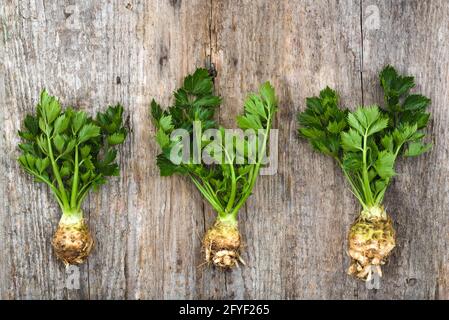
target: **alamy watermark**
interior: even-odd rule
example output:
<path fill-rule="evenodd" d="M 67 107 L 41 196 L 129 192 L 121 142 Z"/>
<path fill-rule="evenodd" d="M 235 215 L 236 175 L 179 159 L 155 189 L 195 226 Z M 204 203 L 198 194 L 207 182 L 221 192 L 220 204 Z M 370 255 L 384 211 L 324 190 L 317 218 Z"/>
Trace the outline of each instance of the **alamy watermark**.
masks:
<path fill-rule="evenodd" d="M 364 20 L 363 27 L 367 34 L 371 32 L 378 31 L 381 27 L 381 19 L 380 10 L 378 6 L 374 5 L 368 5 L 364 11 Z M 363 57 L 370 57 L 371 47 L 372 47 L 370 37 L 366 36 L 363 40 Z"/>
<path fill-rule="evenodd" d="M 60 277 L 59 282 L 59 289 L 75 290 L 79 290 L 80 288 L 80 267 L 79 267 L 75 265 L 68 265 L 65 269 L 61 279 Z"/>
<path fill-rule="evenodd" d="M 365 18 L 364 27 L 368 30 L 379 30 L 380 28 L 380 11 L 378 6 L 374 5 L 370 5 L 366 7 L 365 12 Z"/>
<path fill-rule="evenodd" d="M 271 129 L 267 135 L 267 129 L 248 129 L 244 130 L 240 129 L 222 129 L 210 128 L 202 131 L 202 125 L 200 121 L 194 121 L 192 133 L 185 129 L 175 129 L 170 135 L 171 146 L 170 150 L 169 159 L 174 165 L 189 164 L 202 164 L 209 165 L 220 164 L 253 165 L 259 163 L 263 165 L 260 175 L 273 175 L 277 172 L 278 164 L 278 129 Z"/>
<path fill-rule="evenodd" d="M 368 290 L 376 289 L 376 290 L 380 289 L 381 278 L 382 274 L 380 268 L 380 266 L 369 266 L 369 272 L 366 280 L 365 285 Z"/>

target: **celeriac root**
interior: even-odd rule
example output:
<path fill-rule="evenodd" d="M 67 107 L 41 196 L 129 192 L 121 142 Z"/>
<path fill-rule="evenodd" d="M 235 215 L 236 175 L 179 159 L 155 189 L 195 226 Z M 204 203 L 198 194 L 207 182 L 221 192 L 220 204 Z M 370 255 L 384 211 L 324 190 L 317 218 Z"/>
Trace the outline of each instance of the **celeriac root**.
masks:
<path fill-rule="evenodd" d="M 240 256 L 241 238 L 237 225 L 231 225 L 217 221 L 207 232 L 203 240 L 203 249 L 205 253 L 205 259 L 207 263 L 213 263 L 215 266 L 223 268 L 231 268 L 238 265 L 238 261 L 243 262 Z"/>
<path fill-rule="evenodd" d="M 381 270 L 380 266 L 385 263 L 389 255 L 395 246 L 395 231 L 394 231 L 391 218 L 386 214 L 383 208 L 378 208 L 381 210 L 380 214 L 372 215 L 363 211 L 351 227 L 349 234 L 349 254 L 353 260 L 347 273 L 367 281 L 373 269 L 381 276 Z"/>
<path fill-rule="evenodd" d="M 58 228 L 53 238 L 52 244 L 58 258 L 63 261 L 66 266 L 70 264 L 82 264 L 86 260 L 92 249 L 94 242 L 84 218 L 79 221 L 74 223 L 65 223 L 61 221 L 58 226 Z"/>

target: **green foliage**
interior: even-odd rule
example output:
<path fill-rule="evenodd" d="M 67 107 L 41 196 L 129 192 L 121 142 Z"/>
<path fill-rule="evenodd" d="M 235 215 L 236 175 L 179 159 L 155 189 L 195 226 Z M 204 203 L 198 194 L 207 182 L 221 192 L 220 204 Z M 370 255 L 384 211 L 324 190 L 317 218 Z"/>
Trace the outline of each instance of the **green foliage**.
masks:
<path fill-rule="evenodd" d="M 175 174 L 181 174 L 188 175 L 203 195 L 221 216 L 229 214 L 236 216 L 239 209 L 250 195 L 253 188 L 260 169 L 262 159 L 258 159 L 255 155 L 264 153 L 277 104 L 274 89 L 268 82 L 261 86 L 258 93 L 249 95 L 244 104 L 244 113 L 237 117 L 237 125 L 244 130 L 249 129 L 258 130 L 263 134 L 262 143 L 250 144 L 249 138 L 236 135 L 231 141 L 227 142 L 224 128 L 218 126 L 214 118 L 215 111 L 221 102 L 221 98 L 213 94 L 213 82 L 206 69 L 197 69 L 193 74 L 186 77 L 182 87 L 174 92 L 174 105 L 164 110 L 153 100 L 151 104 L 151 114 L 157 131 L 155 137 L 162 150 L 156 159 L 162 176 L 169 176 Z M 185 146 L 189 148 L 189 160 L 174 164 L 170 159 L 171 154 L 184 151 Z M 176 129 L 185 129 L 189 137 L 188 146 L 184 145 L 182 139 L 169 138 Z M 216 136 L 212 139 L 205 139 L 202 135 L 208 129 L 216 129 Z M 205 154 L 210 159 L 210 163 L 206 163 L 197 157 Z M 227 153 L 229 147 L 228 143 L 238 152 L 234 155 Z M 241 164 L 237 160 L 238 155 L 245 159 Z"/>
<path fill-rule="evenodd" d="M 380 204 L 391 179 L 395 175 L 394 164 L 398 156 L 417 156 L 431 149 L 431 144 L 424 144 L 425 133 L 419 130 L 426 128 L 430 115 L 426 110 L 431 101 L 427 97 L 417 94 L 410 94 L 410 90 L 415 86 L 413 77 L 400 76 L 392 66 L 386 66 L 380 74 L 380 80 L 385 96 L 385 109 L 381 109 L 377 106 L 359 107 L 353 113 L 338 107 L 338 95 L 329 88 L 323 89 L 319 97 L 307 98 L 307 109 L 298 115 L 298 121 L 300 126 L 299 134 L 310 142 L 314 149 L 331 156 L 340 164 L 351 186 L 353 192 L 364 207 L 368 207 Z"/>
<path fill-rule="evenodd" d="M 425 134 L 419 131 L 426 127 L 430 118 L 430 114 L 426 111 L 431 102 L 429 98 L 419 94 L 410 94 L 410 89 L 415 88 L 414 77 L 401 77 L 393 67 L 388 66 L 380 73 L 380 79 L 381 85 L 384 91 L 384 97 L 386 106 L 386 110 L 392 123 L 390 133 L 395 134 L 394 130 L 400 130 L 395 135 L 405 135 L 405 137 L 401 137 L 397 143 L 403 142 L 402 144 L 408 143 L 408 148 L 401 151 L 404 156 L 417 156 L 431 149 L 431 144 L 427 144 L 423 142 Z"/>
<path fill-rule="evenodd" d="M 340 142 L 340 135 L 348 126 L 346 119 L 348 112 L 347 110 L 341 110 L 338 105 L 339 101 L 339 97 L 335 91 L 328 87 L 321 91 L 319 97 L 306 98 L 307 109 L 298 115 L 298 121 L 300 125 L 299 133 L 303 137 L 309 140 L 315 150 L 336 158 L 342 153 L 342 146 Z"/>
<path fill-rule="evenodd" d="M 63 112 L 58 100 L 43 90 L 37 108 L 36 115 L 26 115 L 24 122 L 24 131 L 19 131 L 19 135 L 25 142 L 18 145 L 22 152 L 18 159 L 19 163 L 25 171 L 34 176 L 37 181 L 45 183 L 50 187 L 63 211 L 68 212 L 79 209 L 89 190 L 97 188 L 106 182 L 105 177 L 119 174 L 119 168 L 115 160 L 117 151 L 114 146 L 123 143 L 126 137 L 126 130 L 123 126 L 122 121 L 123 107 L 119 105 L 108 108 L 105 113 L 98 113 L 95 120 L 91 118 L 83 111 L 76 111 L 69 107 Z"/>

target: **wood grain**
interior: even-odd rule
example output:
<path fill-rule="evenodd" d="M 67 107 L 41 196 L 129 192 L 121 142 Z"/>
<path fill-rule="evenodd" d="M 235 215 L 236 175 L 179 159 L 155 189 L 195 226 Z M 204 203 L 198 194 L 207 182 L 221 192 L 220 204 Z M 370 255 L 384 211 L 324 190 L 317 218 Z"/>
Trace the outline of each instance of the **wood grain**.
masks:
<path fill-rule="evenodd" d="M 235 272 L 226 280 L 230 283 L 227 287 L 231 296 L 250 298 L 339 298 L 348 293 L 344 289 L 355 287 L 345 276 L 344 246 L 345 232 L 351 217 L 351 212 L 356 213 L 356 206 L 349 193 L 338 189 L 343 180 L 331 161 L 312 152 L 307 144 L 297 138 L 296 113 L 304 108 L 305 97 L 318 94 L 320 89 L 327 85 L 336 86 L 343 94 L 344 102 L 360 97 L 360 9 L 358 3 L 340 6 L 332 2 L 303 1 L 299 2 L 257 2 L 245 1 L 237 5 L 225 2 L 215 2 L 213 37 L 213 60 L 217 62 L 219 73 L 217 80 L 218 91 L 225 97 L 222 116 L 225 123 L 232 126 L 234 116 L 241 112 L 243 99 L 248 91 L 254 91 L 261 82 L 269 80 L 274 84 L 278 92 L 280 104 L 275 127 L 279 128 L 279 167 L 276 176 L 260 176 L 254 192 L 240 218 L 247 246 L 244 257 L 249 265 L 240 272 Z M 340 226 L 335 233 L 335 224 Z"/>
<path fill-rule="evenodd" d="M 449 204 L 448 123 L 449 3 L 443 0 L 263 1 L 220 1 L 216 0 L 168 1 L 53 1 L 21 1 L 20 5 L 8 0 L 0 5 L 0 248 L 0 299 L 223 299 L 311 299 L 449 299 L 449 232 L 447 208 Z M 279 100 L 279 111 L 274 127 L 279 129 L 278 171 L 274 176 L 260 176 L 253 194 L 238 216 L 245 245 L 243 257 L 248 266 L 225 273 L 202 265 L 200 242 L 205 230 L 214 222 L 214 212 L 188 180 L 181 177 L 161 178 L 155 163 L 158 147 L 154 140 L 154 129 L 149 119 L 148 106 L 152 98 L 169 106 L 172 92 L 188 72 L 204 65 L 208 55 L 217 68 L 216 91 L 225 98 L 218 118 L 227 127 L 235 127 L 234 117 L 241 112 L 244 97 L 268 79 L 275 85 Z M 353 109 L 357 104 L 382 101 L 376 73 L 389 62 L 401 71 L 416 75 L 417 89 L 433 99 L 431 136 L 435 146 L 431 153 L 419 158 L 400 162 L 397 169 L 400 174 L 390 188 L 385 204 L 396 222 L 398 246 L 385 272 L 381 290 L 368 291 L 363 284 L 347 276 L 346 232 L 360 208 L 348 189 L 340 171 L 330 160 L 312 151 L 308 144 L 297 138 L 296 113 L 305 109 L 304 100 L 327 85 L 337 88 L 345 105 Z M 18 138 L 16 134 L 26 113 L 33 112 L 40 90 L 45 87 L 62 102 L 93 113 L 119 101 L 125 106 L 129 137 L 119 152 L 122 174 L 87 199 L 84 208 L 96 240 L 96 246 L 88 263 L 80 268 L 80 289 L 66 289 L 67 272 L 54 256 L 50 244 L 60 213 L 48 190 L 23 173 L 16 163 Z M 378 26 L 372 18 L 377 7 L 380 21 Z"/>
<path fill-rule="evenodd" d="M 364 292 L 362 298 L 395 298 L 424 299 L 435 298 L 448 299 L 449 295 L 448 245 L 449 241 L 448 222 L 449 189 L 448 185 L 449 177 L 448 131 L 449 117 L 449 92 L 448 88 L 449 72 L 447 66 L 449 62 L 449 22 L 447 18 L 449 11 L 448 1 L 372 1 L 368 3 L 378 5 L 381 24 L 379 29 L 372 29 L 367 21 L 370 17 L 370 12 L 365 10 L 365 19 L 363 25 L 363 90 L 366 105 L 383 100 L 378 81 L 378 72 L 385 64 L 391 64 L 397 67 L 400 72 L 415 75 L 416 92 L 421 92 L 432 99 L 430 109 L 432 120 L 429 134 L 434 145 L 432 151 L 418 158 L 413 158 L 400 161 L 397 168 L 398 175 L 395 179 L 386 197 L 385 205 L 387 210 L 393 217 L 398 236 L 398 246 L 385 270 L 386 275 L 382 290 L 375 292 Z"/>

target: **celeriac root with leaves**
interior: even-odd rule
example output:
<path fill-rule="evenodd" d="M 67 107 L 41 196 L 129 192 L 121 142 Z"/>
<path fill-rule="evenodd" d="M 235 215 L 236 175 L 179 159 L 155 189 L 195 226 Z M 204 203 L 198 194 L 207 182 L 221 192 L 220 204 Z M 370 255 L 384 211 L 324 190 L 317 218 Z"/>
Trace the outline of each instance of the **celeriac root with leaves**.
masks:
<path fill-rule="evenodd" d="M 396 244 L 393 224 L 382 203 L 388 186 L 395 175 L 394 164 L 399 156 L 411 157 L 420 155 L 431 148 L 431 144 L 425 144 L 423 140 L 430 115 L 426 110 L 431 101 L 423 95 L 409 93 L 415 85 L 413 77 L 399 75 L 393 67 L 387 65 L 380 74 L 380 84 L 384 91 L 385 109 L 374 106 L 361 106 L 353 112 L 339 108 L 339 98 L 336 92 L 328 87 L 320 92 L 318 97 L 307 98 L 307 109 L 298 115 L 299 133 L 310 142 L 314 149 L 334 158 L 341 168 L 351 187 L 352 192 L 362 205 L 363 210 L 349 230 L 349 254 L 353 261 L 347 272 L 361 279 L 370 280 L 374 271 L 382 276 L 380 266 L 384 264 Z"/>
<path fill-rule="evenodd" d="M 241 238 L 238 226 L 237 213 L 251 194 L 262 165 L 263 156 L 267 148 L 269 135 L 277 105 L 274 89 L 268 82 L 261 86 L 258 94 L 250 94 L 244 104 L 244 114 L 236 118 L 239 128 L 243 130 L 252 129 L 258 137 L 257 144 L 251 144 L 248 137 L 234 137 L 231 142 L 231 149 L 239 152 L 229 152 L 229 143 L 225 143 L 225 130 L 214 121 L 215 109 L 221 104 L 221 98 L 213 94 L 213 82 L 206 69 L 197 69 L 195 73 L 186 77 L 182 87 L 174 92 L 175 104 L 164 111 L 153 99 L 151 106 L 152 116 L 157 130 L 156 139 L 163 151 L 156 160 L 162 176 L 169 176 L 176 173 L 188 176 L 217 213 L 216 223 L 206 232 L 203 241 L 203 247 L 206 262 L 222 268 L 230 268 L 236 266 L 241 259 Z M 178 129 L 183 129 L 188 133 L 189 139 L 187 148 L 178 138 L 169 137 Z M 172 161 L 171 156 L 187 149 L 188 161 Z M 216 129 L 216 138 L 209 140 L 202 135 L 207 129 Z M 211 161 L 207 163 L 200 156 L 205 154 Z M 236 160 L 240 154 L 246 161 L 240 162 Z"/>
<path fill-rule="evenodd" d="M 119 105 L 108 107 L 105 113 L 98 113 L 96 119 L 91 118 L 83 111 L 76 111 L 71 108 L 62 111 L 59 101 L 42 90 L 36 116 L 27 115 L 24 121 L 25 131 L 19 131 L 19 135 L 25 142 L 18 145 L 22 152 L 18 159 L 21 166 L 25 171 L 34 177 L 35 181 L 44 183 L 48 185 L 62 211 L 62 215 L 52 242 L 57 257 L 66 264 L 80 264 L 84 262 L 90 253 L 94 242 L 84 217 L 81 205 L 91 189 L 96 189 L 106 182 L 106 176 L 119 176 L 119 168 L 116 162 L 117 151 L 115 147 L 124 142 L 127 133 L 122 124 L 123 107 Z"/>

